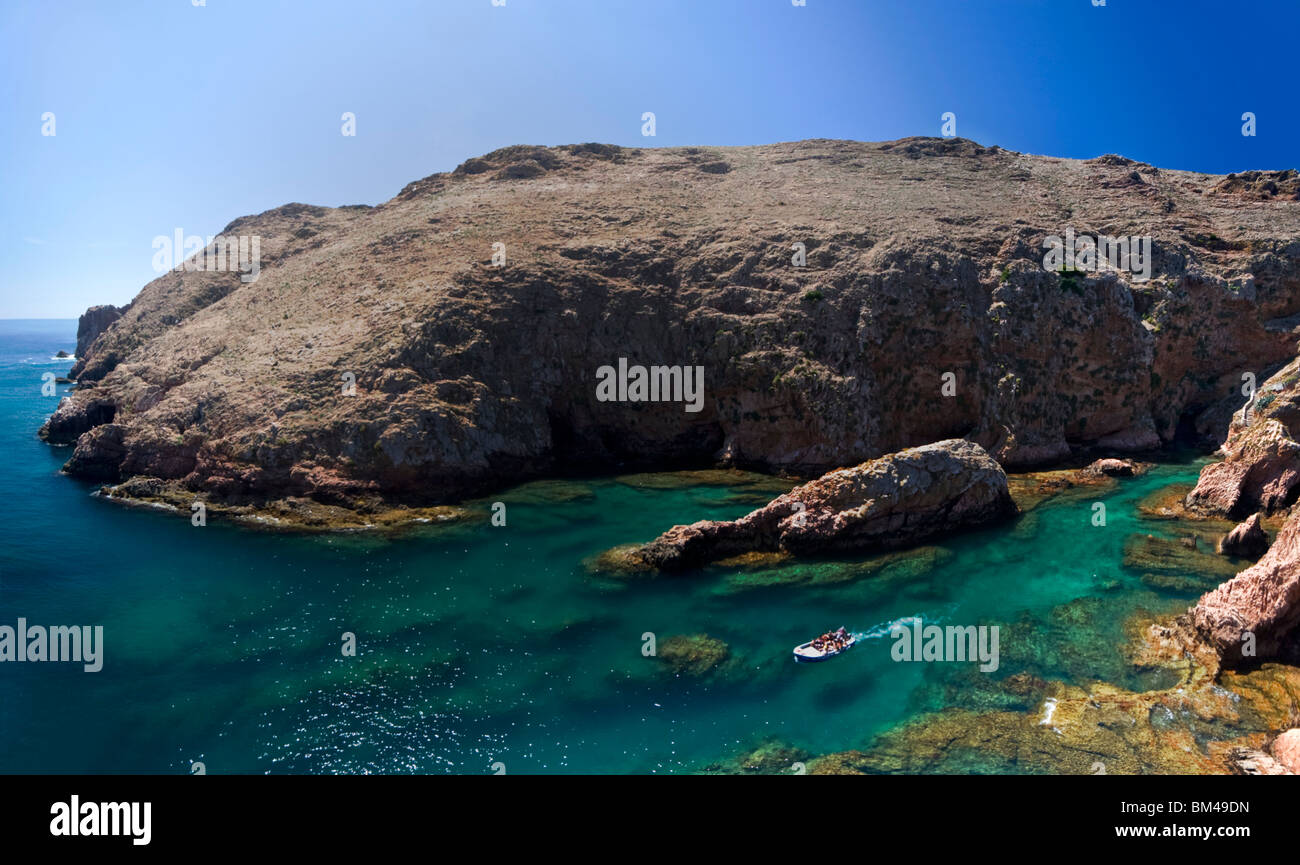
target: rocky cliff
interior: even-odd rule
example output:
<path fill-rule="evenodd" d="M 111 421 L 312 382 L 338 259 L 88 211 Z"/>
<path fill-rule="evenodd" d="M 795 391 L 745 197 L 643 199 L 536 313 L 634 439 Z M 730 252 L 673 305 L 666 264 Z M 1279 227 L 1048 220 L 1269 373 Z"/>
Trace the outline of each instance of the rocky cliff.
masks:
<path fill-rule="evenodd" d="M 1233 414 L 1221 451 L 1225 460 L 1205 466 L 1197 485 L 1187 496 L 1186 506 L 1203 513 L 1239 516 L 1258 510 L 1271 513 L 1293 504 L 1300 487 L 1300 373 L 1300 358 L 1288 364 L 1266 380 L 1253 400 L 1241 399 L 1242 407 Z"/>
<path fill-rule="evenodd" d="M 1278 659 L 1293 663 L 1300 661 L 1300 555 L 1300 513 L 1293 513 L 1261 560 L 1200 598 L 1190 612 L 1192 622 L 1200 636 L 1217 651 L 1225 664 L 1230 666 L 1247 665 L 1265 660 Z"/>
<path fill-rule="evenodd" d="M 235 272 L 169 272 L 149 284 L 77 364 L 78 388 L 41 430 L 52 443 L 75 444 L 67 472 L 106 483 L 145 478 L 217 501 L 264 501 L 293 495 L 345 506 L 364 498 L 430 504 L 542 474 L 623 466 L 724 462 L 812 475 L 946 437 L 968 437 L 1012 468 L 1056 460 L 1083 446 L 1141 449 L 1168 440 L 1203 412 L 1222 411 L 1245 373 L 1294 358 L 1300 293 L 1300 188 L 1294 171 L 1218 176 L 1166 170 L 1114 156 L 1078 161 L 1031 156 L 954 139 L 910 139 L 878 144 L 820 140 L 755 147 L 628 149 L 605 145 L 506 148 L 411 184 L 379 207 L 325 208 L 294 204 L 233 222 L 223 234 L 260 237 L 261 276 L 247 283 Z M 1153 237 L 1151 280 L 1139 283 L 1128 271 L 1047 272 L 1042 240 L 1066 232 Z M 601 400 L 597 370 L 627 364 L 702 368 L 704 393 L 698 412 L 679 401 Z"/>
<path fill-rule="evenodd" d="M 81 361 L 90 351 L 90 347 L 99 336 L 121 317 L 125 309 L 110 305 L 99 305 L 91 307 L 79 317 L 75 355 L 78 361 L 74 366 L 73 375 L 79 374 L 83 368 Z"/>

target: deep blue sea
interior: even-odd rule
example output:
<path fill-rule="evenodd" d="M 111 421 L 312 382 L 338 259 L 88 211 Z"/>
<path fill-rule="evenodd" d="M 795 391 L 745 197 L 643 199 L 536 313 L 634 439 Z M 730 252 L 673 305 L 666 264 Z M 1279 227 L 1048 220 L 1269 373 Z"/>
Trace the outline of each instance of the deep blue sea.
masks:
<path fill-rule="evenodd" d="M 75 321 L 0 321 L 0 624 L 101 625 L 104 629 L 104 669 L 89 674 L 76 664 L 0 663 L 0 772 L 187 772 L 200 761 L 209 773 L 490 773 L 498 762 L 510 772 L 692 773 L 772 738 L 818 753 L 869 746 L 873 736 L 923 712 L 986 701 L 982 691 L 950 686 L 971 673 L 968 665 L 894 663 L 887 626 L 901 619 L 1002 627 L 1000 677 L 1020 672 L 1077 682 L 1106 679 L 1131 687 L 1142 684 L 1118 657 L 1124 619 L 1138 608 L 1155 609 L 1195 595 L 1151 591 L 1121 561 L 1125 538 L 1141 530 L 1134 503 L 1160 486 L 1194 480 L 1198 461 L 1172 461 L 1107 493 L 1108 526 L 1093 527 L 1091 500 L 1050 501 L 1009 525 L 956 537 L 901 561 L 863 557 L 756 571 L 714 570 L 672 578 L 622 581 L 592 574 L 585 562 L 616 544 L 647 540 L 675 523 L 740 516 L 784 487 L 749 475 L 647 475 L 533 484 L 492 497 L 508 503 L 508 524 L 419 529 L 394 536 L 277 534 L 219 522 L 193 527 L 187 514 L 117 505 L 91 495 L 93 487 L 59 474 L 70 450 L 46 446 L 35 433 L 61 397 L 41 395 L 41 373 L 69 369 L 54 352 L 74 349 Z M 676 676 L 641 651 L 647 631 L 661 641 L 673 635 L 707 633 L 731 647 L 728 664 L 707 677 Z M 796 665 L 790 647 L 839 624 L 866 635 L 859 648 L 827 664 Z M 342 654 L 344 632 L 357 635 L 356 657 Z M 1090 603 L 1088 616 L 1062 613 L 1080 602 Z"/>

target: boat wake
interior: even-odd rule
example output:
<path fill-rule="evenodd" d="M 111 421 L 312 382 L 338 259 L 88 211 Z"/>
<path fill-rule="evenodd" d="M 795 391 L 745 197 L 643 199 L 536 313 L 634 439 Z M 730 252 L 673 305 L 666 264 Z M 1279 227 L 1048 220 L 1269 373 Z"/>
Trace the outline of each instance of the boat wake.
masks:
<path fill-rule="evenodd" d="M 944 617 L 938 617 L 924 616 L 918 613 L 913 615 L 905 616 L 879 624 L 865 631 L 853 632 L 858 639 L 879 639 L 889 637 L 895 627 L 909 628 L 915 623 L 923 621 L 928 624 L 937 624 L 944 621 Z"/>

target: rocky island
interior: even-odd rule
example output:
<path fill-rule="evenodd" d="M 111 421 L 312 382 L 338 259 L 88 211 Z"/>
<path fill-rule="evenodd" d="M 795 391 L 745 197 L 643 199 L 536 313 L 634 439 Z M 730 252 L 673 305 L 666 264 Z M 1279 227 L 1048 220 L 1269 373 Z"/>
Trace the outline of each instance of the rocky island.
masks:
<path fill-rule="evenodd" d="M 732 465 L 808 477 L 949 437 L 969 439 L 1010 470 L 1052 463 L 1089 446 L 1127 452 L 1157 447 L 1183 431 L 1221 438 L 1244 372 L 1264 373 L 1294 358 L 1300 310 L 1300 181 L 1293 170 L 1218 176 L 1160 169 L 1117 156 L 1080 161 L 1031 156 L 958 139 L 913 138 L 883 144 L 820 140 L 752 147 L 631 149 L 608 145 L 506 148 L 412 183 L 384 205 L 331 208 L 292 204 L 231 222 L 222 235 L 261 237 L 261 276 L 247 283 L 235 272 L 169 271 L 146 286 L 129 306 L 92 308 L 79 327 L 75 391 L 40 430 L 48 443 L 72 446 L 66 473 L 115 487 L 115 496 L 265 511 L 287 501 L 360 512 L 442 505 L 528 478 L 634 467 Z M 698 413 L 668 403 L 597 400 L 596 370 L 620 360 L 703 368 L 704 398 Z M 1149 281 L 1115 269 L 1045 271 L 1043 242 L 1065 232 L 1152 237 Z"/>

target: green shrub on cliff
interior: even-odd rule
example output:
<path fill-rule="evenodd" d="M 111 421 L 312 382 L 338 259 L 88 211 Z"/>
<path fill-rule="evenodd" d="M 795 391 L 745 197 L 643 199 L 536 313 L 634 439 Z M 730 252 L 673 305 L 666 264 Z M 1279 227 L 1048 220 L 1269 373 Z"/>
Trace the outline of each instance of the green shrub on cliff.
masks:
<path fill-rule="evenodd" d="M 1079 295 L 1083 295 L 1083 287 L 1078 280 L 1083 274 L 1083 272 L 1075 269 L 1064 269 L 1059 272 L 1059 281 L 1060 287 Z"/>

